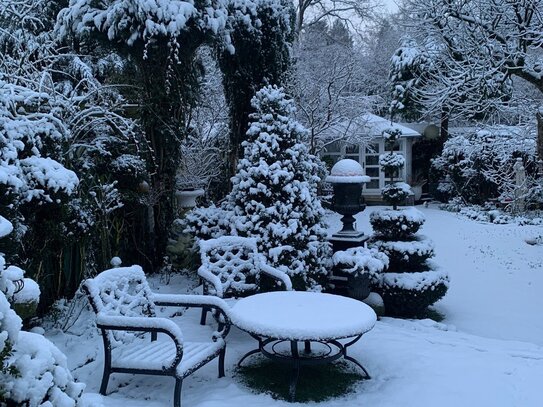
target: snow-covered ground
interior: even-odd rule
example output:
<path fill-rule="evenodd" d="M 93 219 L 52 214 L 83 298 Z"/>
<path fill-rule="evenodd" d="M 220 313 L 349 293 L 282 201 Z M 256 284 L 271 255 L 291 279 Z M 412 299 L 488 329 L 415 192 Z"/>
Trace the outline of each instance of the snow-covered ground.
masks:
<path fill-rule="evenodd" d="M 364 364 L 372 376 L 371 380 L 360 383 L 353 394 L 319 404 L 324 407 L 368 405 L 373 407 L 388 406 L 447 406 L 470 405 L 501 407 L 540 407 L 543 401 L 539 387 L 543 372 L 543 295 L 543 245 L 529 246 L 523 239 L 542 234 L 542 226 L 527 226 L 482 224 L 431 207 L 421 209 L 428 219 L 421 232 L 435 242 L 436 256 L 434 261 L 452 277 L 448 295 L 435 306 L 446 318 L 441 324 L 430 320 L 414 321 L 384 318 L 352 348 L 351 354 Z M 98 406 L 116 407 L 171 406 L 174 379 L 146 376 L 112 375 L 108 397 L 97 396 L 103 363 L 103 353 L 100 337 L 94 329 L 91 314 L 84 313 L 69 333 L 52 332 L 47 336 L 67 354 L 74 376 L 87 384 L 87 400 Z M 272 399 L 269 395 L 255 394 L 241 384 L 233 374 L 235 365 L 242 355 L 255 346 L 255 342 L 246 334 L 234 328 L 228 337 L 226 378 L 218 379 L 216 361 L 212 362 L 185 380 L 182 401 L 188 407 L 286 406 L 292 404 Z M 210 334 L 211 326 L 198 326 L 198 310 L 190 310 L 181 318 L 184 336 L 188 339 L 204 338 Z M 163 286 L 157 278 L 151 281 L 154 288 L 164 292 L 187 291 L 186 277 L 174 276 L 169 286 Z M 376 208 L 369 208 L 357 217 L 359 228 L 370 233 L 369 213 Z M 339 230 L 339 216 L 330 214 L 331 231 Z"/>

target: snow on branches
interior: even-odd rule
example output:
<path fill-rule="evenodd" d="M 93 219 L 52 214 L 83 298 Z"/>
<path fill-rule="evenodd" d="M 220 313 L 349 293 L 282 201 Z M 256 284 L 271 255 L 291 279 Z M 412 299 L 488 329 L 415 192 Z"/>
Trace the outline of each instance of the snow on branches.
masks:
<path fill-rule="evenodd" d="M 121 41 L 131 46 L 140 40 L 147 44 L 152 40 L 160 37 L 168 38 L 170 43 L 174 48 L 182 46 L 178 38 L 192 30 L 221 37 L 223 44 L 230 52 L 234 52 L 230 36 L 232 25 L 235 21 L 257 28 L 262 24 L 256 17 L 258 4 L 278 4 L 279 0 L 209 0 L 199 1 L 189 0 L 185 1 L 179 0 L 164 1 L 160 0 L 108 0 L 100 2 L 89 0 L 71 0 L 68 7 L 62 10 L 58 19 L 57 30 L 60 36 L 65 37 L 73 33 L 76 37 L 83 37 L 94 31 L 105 34 L 110 41 Z M 278 5 L 276 9 L 282 9 Z"/>
<path fill-rule="evenodd" d="M 269 86 L 259 91 L 253 99 L 252 104 L 256 112 L 251 117 L 253 121 L 247 133 L 249 140 L 243 143 L 244 155 L 238 166 L 238 171 L 233 180 L 233 189 L 230 199 L 234 214 L 236 228 L 239 234 L 258 238 L 260 251 L 266 254 L 268 262 L 288 274 L 297 289 L 319 289 L 320 279 L 326 274 L 325 261 L 328 248 L 323 220 L 324 212 L 317 197 L 318 165 L 315 157 L 309 154 L 307 148 L 301 141 L 307 130 L 291 117 L 295 110 L 293 101 L 287 98 L 282 89 Z M 285 248 L 278 254 L 277 247 Z"/>
<path fill-rule="evenodd" d="M 53 113 L 47 110 L 49 95 L 20 86 L 14 85 L 0 80 L 0 185 L 4 185 L 10 193 L 18 194 L 23 201 L 30 201 L 37 198 L 52 202 L 52 193 L 62 192 L 71 195 L 78 185 L 79 181 L 75 173 L 67 169 L 57 161 L 49 157 L 42 157 L 42 150 L 51 147 L 53 151 L 59 152 L 59 145 L 67 138 L 67 130 L 62 121 Z"/>

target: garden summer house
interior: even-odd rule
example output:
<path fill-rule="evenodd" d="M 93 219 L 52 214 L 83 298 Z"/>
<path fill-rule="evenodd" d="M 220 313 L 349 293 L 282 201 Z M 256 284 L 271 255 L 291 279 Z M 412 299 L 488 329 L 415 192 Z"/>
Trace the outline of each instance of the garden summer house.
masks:
<path fill-rule="evenodd" d="M 368 202 L 381 202 L 381 189 L 391 180 L 381 169 L 379 163 L 379 155 L 389 151 L 393 151 L 404 156 L 406 164 L 394 181 L 402 181 L 412 184 L 413 179 L 412 164 L 412 146 L 415 140 L 422 136 L 419 132 L 407 127 L 370 113 L 362 115 L 362 120 L 334 126 L 330 133 L 337 134 L 351 134 L 345 141 L 334 141 L 327 145 L 321 152 L 321 158 L 332 167 L 339 159 L 346 158 L 352 159 L 360 163 L 364 169 L 365 173 L 371 180 L 365 184 L 362 194 Z M 401 134 L 399 138 L 394 144 L 387 142 L 383 136 L 383 131 L 391 128 L 400 130 Z"/>

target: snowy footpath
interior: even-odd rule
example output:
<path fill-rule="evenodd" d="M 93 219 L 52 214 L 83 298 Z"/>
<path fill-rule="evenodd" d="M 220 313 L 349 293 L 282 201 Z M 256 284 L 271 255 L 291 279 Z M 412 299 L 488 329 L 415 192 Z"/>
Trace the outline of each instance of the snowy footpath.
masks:
<path fill-rule="evenodd" d="M 384 318 L 352 348 L 351 354 L 363 363 L 372 376 L 371 380 L 360 383 L 352 393 L 317 405 L 324 407 L 357 406 L 385 407 L 410 406 L 416 407 L 444 406 L 543 407 L 543 395 L 540 390 L 543 370 L 543 245 L 530 246 L 523 240 L 543 233 L 542 226 L 497 225 L 480 223 L 431 207 L 421 209 L 428 219 L 420 232 L 434 241 L 436 253 L 435 262 L 451 276 L 451 285 L 448 293 L 435 307 L 446 317 L 440 324 L 430 320 L 415 321 Z M 67 356 L 75 378 L 87 384 L 85 400 L 91 405 L 109 407 L 170 407 L 173 390 L 173 379 L 148 376 L 112 375 L 107 398 L 97 395 L 103 367 L 103 351 L 100 337 L 94 327 L 92 314 L 85 312 L 67 333 L 56 331 L 47 335 Z M 227 338 L 226 378 L 217 379 L 217 361 L 210 363 L 184 381 L 182 401 L 185 407 L 289 406 L 293 404 L 272 399 L 269 395 L 253 393 L 235 377 L 235 365 L 242 355 L 255 346 L 255 341 L 235 327 Z M 212 326 L 198 326 L 199 311 L 191 310 L 179 318 L 186 340 L 208 339 Z M 150 280 L 154 290 L 165 293 L 191 290 L 185 277 L 173 276 L 169 285 L 165 286 L 157 279 Z M 369 213 L 376 208 L 370 207 L 357 217 L 359 228 L 370 233 Z M 330 232 L 339 229 L 339 216 L 330 214 Z"/>

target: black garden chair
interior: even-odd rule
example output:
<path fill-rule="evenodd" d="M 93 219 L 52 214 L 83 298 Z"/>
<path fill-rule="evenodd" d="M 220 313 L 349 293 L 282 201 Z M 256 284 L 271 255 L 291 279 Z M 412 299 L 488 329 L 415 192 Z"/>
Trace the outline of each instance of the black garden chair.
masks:
<path fill-rule="evenodd" d="M 219 358 L 219 377 L 224 377 L 224 364 L 226 344 L 225 338 L 231 328 L 225 301 L 213 296 L 156 294 L 151 291 L 140 266 L 116 268 L 104 271 L 94 278 L 85 280 L 81 287 L 88 297 L 96 316 L 96 323 L 102 334 L 105 356 L 104 370 L 99 393 L 105 396 L 110 375 L 114 373 L 125 373 L 168 376 L 175 378 L 174 407 L 181 407 L 181 391 L 183 379 L 215 358 Z M 180 327 L 170 319 L 157 317 L 155 313 L 155 306 L 196 307 L 203 307 L 216 310 L 221 316 L 221 323 L 218 330 L 208 342 L 188 342 L 183 340 Z"/>

